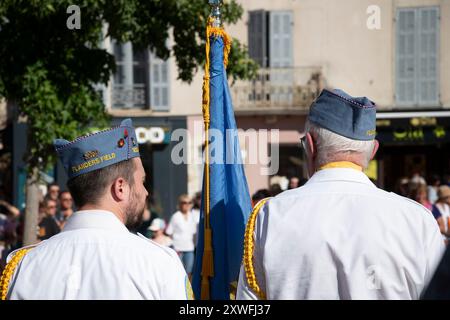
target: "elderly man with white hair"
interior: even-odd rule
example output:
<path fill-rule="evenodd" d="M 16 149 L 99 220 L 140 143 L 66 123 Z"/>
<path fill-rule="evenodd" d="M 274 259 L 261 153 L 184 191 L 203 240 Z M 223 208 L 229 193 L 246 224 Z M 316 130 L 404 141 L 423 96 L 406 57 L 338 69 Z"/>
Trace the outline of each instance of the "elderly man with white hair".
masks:
<path fill-rule="evenodd" d="M 340 90 L 324 90 L 311 106 L 302 143 L 311 178 L 304 186 L 284 192 L 274 198 L 262 200 L 256 205 L 249 219 L 245 236 L 244 257 L 238 286 L 237 299 L 418 299 L 431 278 L 444 250 L 444 245 L 437 225 L 429 211 L 414 201 L 377 188 L 363 172 L 378 149 L 378 143 L 375 139 L 376 115 L 376 105 L 365 97 L 352 97 Z"/>

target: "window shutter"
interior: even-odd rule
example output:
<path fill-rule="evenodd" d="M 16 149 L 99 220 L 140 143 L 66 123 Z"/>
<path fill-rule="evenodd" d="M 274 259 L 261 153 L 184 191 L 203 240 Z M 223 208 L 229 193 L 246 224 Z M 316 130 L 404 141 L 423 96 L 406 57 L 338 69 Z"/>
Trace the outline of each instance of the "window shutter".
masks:
<path fill-rule="evenodd" d="M 421 8 L 418 12 L 418 21 L 419 51 L 418 57 L 419 63 L 417 88 L 419 104 L 426 106 L 435 106 L 439 104 L 438 89 L 438 61 L 439 27 L 439 10 L 435 7 L 428 7 L 426 8 Z"/>
<path fill-rule="evenodd" d="M 263 68 L 267 68 L 267 49 L 266 36 L 267 32 L 266 13 L 264 10 L 259 10 L 255 11 L 249 11 L 248 34 L 248 42 L 249 56 L 253 59 Z"/>
<path fill-rule="evenodd" d="M 170 111 L 170 95 L 169 88 L 170 90 L 169 73 L 169 65 L 168 60 L 166 61 L 162 60 L 152 53 L 150 56 L 150 70 L 149 74 L 150 78 L 149 94 L 151 103 L 151 109 L 155 111 Z"/>
<path fill-rule="evenodd" d="M 291 11 L 271 11 L 270 16 L 270 67 L 293 67 L 293 37 L 292 26 L 293 16 Z"/>
<path fill-rule="evenodd" d="M 270 55 L 269 59 L 270 63 L 270 78 L 271 90 L 270 97 L 271 101 L 274 105 L 285 106 L 291 106 L 293 101 L 293 35 L 292 28 L 293 16 L 291 11 L 270 11 Z"/>
<path fill-rule="evenodd" d="M 399 9 L 397 15 L 397 29 L 396 62 L 396 100 L 398 105 L 410 105 L 414 104 L 416 100 L 415 95 L 415 76 L 417 67 L 416 58 L 416 44 L 415 42 L 416 38 L 415 34 L 416 28 L 416 13 L 414 9 Z"/>

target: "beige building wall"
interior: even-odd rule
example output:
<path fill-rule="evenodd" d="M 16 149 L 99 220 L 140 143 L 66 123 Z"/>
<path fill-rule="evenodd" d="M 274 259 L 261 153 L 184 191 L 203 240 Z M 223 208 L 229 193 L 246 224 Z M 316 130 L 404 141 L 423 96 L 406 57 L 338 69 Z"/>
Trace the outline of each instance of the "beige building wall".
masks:
<path fill-rule="evenodd" d="M 294 14 L 294 67 L 315 66 L 322 66 L 328 86 L 341 88 L 353 95 L 365 95 L 371 98 L 382 108 L 395 108 L 395 72 L 396 8 L 405 7 L 439 6 L 441 18 L 440 23 L 440 81 L 441 103 L 444 107 L 450 107 L 450 0 L 444 0 L 288 0 L 246 0 L 241 2 L 245 10 L 243 18 L 238 24 L 227 27 L 228 32 L 246 44 L 248 35 L 247 31 L 248 11 L 261 9 L 268 10 L 292 10 Z M 368 29 L 367 22 L 372 13 L 368 8 L 374 5 L 380 7 L 381 28 L 373 30 Z"/>
<path fill-rule="evenodd" d="M 440 6 L 440 82 L 441 104 L 450 109 L 450 0 L 276 0 L 238 0 L 245 10 L 242 19 L 235 25 L 225 26 L 228 33 L 246 45 L 248 38 L 248 11 L 263 9 L 268 11 L 275 10 L 291 10 L 294 15 L 293 38 L 294 67 L 322 67 L 327 86 L 340 88 L 355 96 L 364 95 L 370 97 L 382 108 L 395 108 L 395 74 L 396 8 L 407 7 Z M 171 106 L 169 112 L 137 111 L 136 115 L 166 116 L 171 115 L 201 115 L 201 97 L 203 68 L 200 68 L 190 85 L 177 80 L 177 68 L 174 58 L 170 58 L 170 96 Z M 380 10 L 380 29 L 370 30 L 366 24 L 372 12 L 366 12 L 370 6 L 378 6 Z M 121 114 L 120 110 L 113 113 Z"/>
<path fill-rule="evenodd" d="M 439 60 L 440 102 L 443 107 L 450 108 L 450 0 L 276 0 L 240 0 L 245 11 L 241 20 L 235 25 L 225 26 L 228 33 L 243 43 L 247 43 L 248 35 L 248 10 L 292 10 L 294 17 L 293 35 L 294 67 L 322 67 L 327 86 L 340 88 L 356 96 L 368 96 L 378 104 L 380 109 L 395 109 L 395 84 L 396 20 L 397 8 L 409 7 L 440 6 L 440 53 Z M 180 94 L 175 98 L 182 101 L 183 110 L 173 104 L 173 111 L 182 114 L 198 114 L 198 106 L 200 102 L 201 76 L 198 76 L 190 88 L 180 86 L 180 90 L 173 90 L 173 94 Z M 262 165 L 246 165 L 246 169 L 251 193 L 259 187 L 268 186 L 268 178 L 259 174 Z M 380 9 L 380 28 L 372 30 L 368 27 L 368 20 L 374 12 L 368 8 L 375 5 Z M 194 99 L 198 99 L 195 105 L 185 105 L 187 101 L 194 103 Z M 193 172 L 196 168 L 189 168 L 189 174 L 199 176 Z M 290 140 L 298 142 L 298 133 L 295 138 Z M 185 98 L 180 97 L 188 92 Z M 281 138 L 288 133 L 282 133 Z"/>

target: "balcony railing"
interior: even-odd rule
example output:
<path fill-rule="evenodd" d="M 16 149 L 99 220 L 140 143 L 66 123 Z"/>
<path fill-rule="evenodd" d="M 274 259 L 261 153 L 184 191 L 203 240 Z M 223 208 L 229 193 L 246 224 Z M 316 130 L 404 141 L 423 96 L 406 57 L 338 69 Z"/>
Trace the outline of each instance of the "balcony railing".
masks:
<path fill-rule="evenodd" d="M 137 84 L 130 86 L 115 84 L 112 91 L 112 109 L 123 108 L 123 109 L 130 108 L 134 108 L 141 109 L 145 108 L 146 104 L 146 88 L 144 84 Z"/>
<path fill-rule="evenodd" d="M 325 86 L 325 81 L 320 67 L 294 67 L 292 68 L 278 68 L 260 69 L 257 78 L 251 81 L 237 81 L 231 88 L 231 92 L 233 101 L 235 112 L 271 111 L 306 111 L 312 102 Z"/>

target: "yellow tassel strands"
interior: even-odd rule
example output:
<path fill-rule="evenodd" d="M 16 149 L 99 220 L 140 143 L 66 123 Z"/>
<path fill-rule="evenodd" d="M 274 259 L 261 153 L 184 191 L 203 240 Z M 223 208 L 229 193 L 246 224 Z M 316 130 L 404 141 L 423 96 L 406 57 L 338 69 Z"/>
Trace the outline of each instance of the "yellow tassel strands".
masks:
<path fill-rule="evenodd" d="M 16 252 L 12 259 L 8 263 L 3 271 L 0 281 L 0 300 L 6 300 L 8 292 L 10 282 L 17 267 L 23 258 L 32 248 L 26 248 L 20 250 Z"/>
<path fill-rule="evenodd" d="M 254 233 L 257 216 L 260 210 L 264 205 L 270 198 L 265 198 L 257 203 L 253 209 L 251 214 L 247 223 L 246 229 L 244 237 L 244 248 L 243 261 L 246 278 L 248 285 L 259 298 L 265 300 L 266 296 L 260 287 L 257 282 L 253 261 L 254 247 Z"/>

